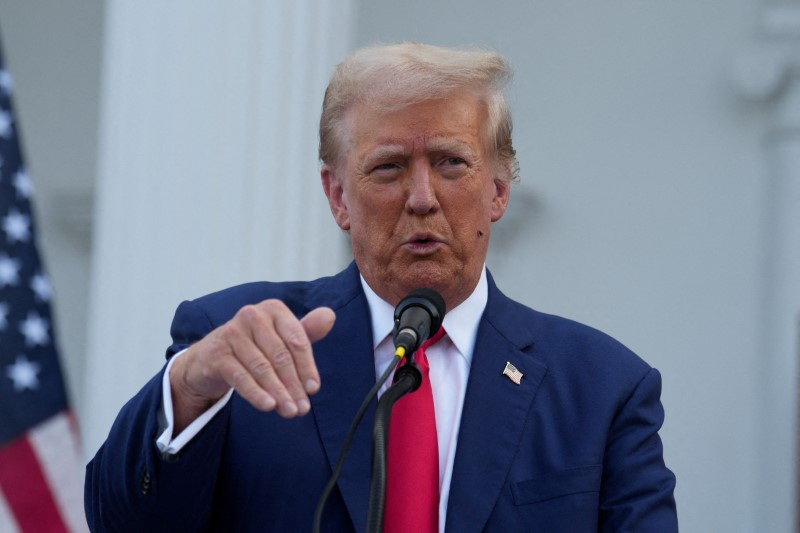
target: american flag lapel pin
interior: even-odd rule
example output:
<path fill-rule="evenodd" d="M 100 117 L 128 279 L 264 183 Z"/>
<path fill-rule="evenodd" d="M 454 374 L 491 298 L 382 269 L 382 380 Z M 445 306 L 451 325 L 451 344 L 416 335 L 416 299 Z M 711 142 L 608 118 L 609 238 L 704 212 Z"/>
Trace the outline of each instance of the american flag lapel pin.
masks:
<path fill-rule="evenodd" d="M 507 377 L 513 382 L 517 385 L 520 385 L 523 373 L 518 370 L 514 365 L 509 362 L 507 362 L 502 374 Z"/>

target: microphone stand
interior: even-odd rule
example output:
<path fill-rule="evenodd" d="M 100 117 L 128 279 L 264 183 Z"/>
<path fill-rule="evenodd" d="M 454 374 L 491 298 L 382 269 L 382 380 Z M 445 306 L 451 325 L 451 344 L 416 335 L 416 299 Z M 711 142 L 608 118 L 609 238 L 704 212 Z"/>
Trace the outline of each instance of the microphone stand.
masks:
<path fill-rule="evenodd" d="M 376 410 L 373 428 L 373 448 L 372 465 L 366 529 L 367 533 L 381 533 L 382 525 L 385 503 L 386 477 L 386 449 L 390 416 L 393 405 L 403 396 L 418 389 L 422 380 L 421 372 L 412 358 L 403 366 L 396 371 L 394 382 L 380 398 Z"/>
<path fill-rule="evenodd" d="M 440 294 L 430 288 L 423 288 L 412 292 L 397 305 L 394 315 L 395 325 L 394 331 L 395 357 L 370 390 L 358 410 L 348 430 L 338 458 L 330 478 L 323 490 L 314 512 L 313 533 L 319 532 L 325 503 L 332 492 L 344 466 L 344 461 L 358 426 L 374 397 L 404 356 L 408 359 L 405 365 L 395 371 L 395 381 L 378 401 L 373 429 L 373 457 L 366 531 L 373 533 L 381 532 L 385 503 L 386 473 L 386 449 L 390 416 L 393 404 L 404 395 L 418 389 L 422 380 L 421 372 L 414 362 L 414 351 L 428 336 L 431 331 L 439 331 L 446 311 L 445 303 Z"/>

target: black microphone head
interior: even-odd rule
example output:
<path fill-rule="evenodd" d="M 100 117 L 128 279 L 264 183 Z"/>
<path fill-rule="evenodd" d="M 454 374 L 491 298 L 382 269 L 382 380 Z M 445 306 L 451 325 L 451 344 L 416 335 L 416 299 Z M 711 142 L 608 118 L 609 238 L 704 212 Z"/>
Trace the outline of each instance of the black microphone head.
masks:
<path fill-rule="evenodd" d="M 419 288 L 408 294 L 398 305 L 395 311 L 395 320 L 399 317 L 405 309 L 411 306 L 420 306 L 425 308 L 431 315 L 431 333 L 435 333 L 441 327 L 444 316 L 446 312 L 446 306 L 443 297 L 436 291 L 430 288 Z"/>
<path fill-rule="evenodd" d="M 397 305 L 394 315 L 394 334 L 395 346 L 404 346 L 408 352 L 413 352 L 429 337 L 441 328 L 446 309 L 445 302 L 440 294 L 431 288 L 420 288 L 410 293 Z"/>

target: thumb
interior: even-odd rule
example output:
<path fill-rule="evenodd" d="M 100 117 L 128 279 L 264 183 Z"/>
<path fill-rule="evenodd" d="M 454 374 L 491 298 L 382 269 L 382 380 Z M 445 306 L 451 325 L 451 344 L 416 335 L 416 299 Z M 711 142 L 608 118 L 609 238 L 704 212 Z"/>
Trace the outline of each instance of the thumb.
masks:
<path fill-rule="evenodd" d="M 314 309 L 304 316 L 300 321 L 311 343 L 314 343 L 323 338 L 330 332 L 335 322 L 336 316 L 332 309 L 325 307 L 319 307 Z"/>

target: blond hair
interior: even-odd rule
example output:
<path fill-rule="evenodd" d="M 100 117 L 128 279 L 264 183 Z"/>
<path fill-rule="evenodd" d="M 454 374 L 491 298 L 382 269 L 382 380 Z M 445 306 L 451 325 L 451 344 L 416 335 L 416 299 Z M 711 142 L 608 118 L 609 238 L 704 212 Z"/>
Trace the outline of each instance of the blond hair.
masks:
<path fill-rule="evenodd" d="M 512 182 L 518 177 L 518 164 L 512 142 L 512 120 L 503 92 L 513 73 L 508 63 L 500 54 L 485 51 L 443 48 L 411 42 L 404 42 L 396 44 L 372 46 L 356 51 L 337 66 L 332 76 L 324 97 L 319 133 L 320 140 L 319 157 L 325 164 L 336 165 L 341 154 L 339 129 L 346 111 L 355 103 L 378 105 L 382 108 L 401 108 L 414 103 L 445 97 L 457 91 L 471 90 L 481 97 L 486 105 L 489 118 L 486 135 L 497 166 L 497 178 Z"/>

